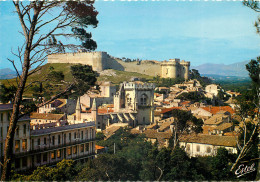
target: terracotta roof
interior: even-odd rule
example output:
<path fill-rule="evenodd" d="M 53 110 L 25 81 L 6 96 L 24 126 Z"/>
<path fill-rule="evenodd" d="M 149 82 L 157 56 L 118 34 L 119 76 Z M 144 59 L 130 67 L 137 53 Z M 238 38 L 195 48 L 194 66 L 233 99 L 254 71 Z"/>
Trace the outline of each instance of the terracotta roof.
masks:
<path fill-rule="evenodd" d="M 169 101 L 165 101 L 162 103 L 166 104 L 170 104 L 170 102 Z"/>
<path fill-rule="evenodd" d="M 101 114 L 113 112 L 115 111 L 112 109 L 101 108 L 103 109 L 98 109 L 98 113 Z"/>
<path fill-rule="evenodd" d="M 174 121 L 168 121 L 161 123 L 161 124 L 159 128 L 160 131 L 164 131 L 165 129 L 169 129 L 170 125 L 174 123 Z"/>
<path fill-rule="evenodd" d="M 232 127 L 232 123 L 224 123 L 220 125 L 215 128 L 216 129 L 221 131 Z"/>
<path fill-rule="evenodd" d="M 163 139 L 161 138 L 166 139 L 170 139 L 172 135 L 172 133 L 168 132 L 157 132 L 157 130 L 145 130 L 143 133 L 145 134 L 147 138 L 152 138 Z"/>
<path fill-rule="evenodd" d="M 31 113 L 30 116 L 32 119 L 39 119 L 54 120 L 61 120 L 64 115 L 65 114 L 59 114 L 43 113 Z"/>
<path fill-rule="evenodd" d="M 206 144 L 210 144 L 216 146 L 228 146 L 235 147 L 237 143 L 236 137 L 232 136 L 227 136 L 209 135 L 205 135 L 201 134 L 197 135 L 193 134 L 194 135 L 187 135 L 180 137 L 180 142 L 195 143 Z"/>
<path fill-rule="evenodd" d="M 209 134 L 209 131 L 213 131 L 213 129 L 217 128 L 213 126 L 209 126 L 205 125 L 201 128 L 203 128 L 203 134 Z"/>
<path fill-rule="evenodd" d="M 155 93 L 153 94 L 157 97 L 161 96 L 159 95 L 161 94 Z"/>
<path fill-rule="evenodd" d="M 208 107 L 200 107 L 203 109 L 213 114 L 215 114 L 219 112 L 220 111 L 227 111 L 231 114 L 233 114 L 236 112 L 229 106 L 212 106 Z"/>
<path fill-rule="evenodd" d="M 179 109 L 180 111 L 181 107 L 170 107 L 172 108 L 168 108 L 162 109 L 161 114 L 163 114 L 171 111 L 175 109 Z"/>
<path fill-rule="evenodd" d="M 109 104 L 105 107 L 110 108 L 114 108 L 114 104 Z"/>
<path fill-rule="evenodd" d="M 222 123 L 223 121 L 224 123 L 224 119 L 228 118 L 229 116 L 222 114 L 217 114 L 208 119 L 204 121 L 204 124 L 207 125 L 218 125 Z"/>
<path fill-rule="evenodd" d="M 95 145 L 95 150 L 98 150 L 106 148 L 105 147 L 97 145 Z"/>
<path fill-rule="evenodd" d="M 131 134 L 141 134 L 142 132 L 142 131 L 135 128 L 131 129 L 130 133 L 131 131 Z"/>
<path fill-rule="evenodd" d="M 191 103 L 191 101 L 185 101 L 181 102 L 182 105 L 186 105 Z"/>

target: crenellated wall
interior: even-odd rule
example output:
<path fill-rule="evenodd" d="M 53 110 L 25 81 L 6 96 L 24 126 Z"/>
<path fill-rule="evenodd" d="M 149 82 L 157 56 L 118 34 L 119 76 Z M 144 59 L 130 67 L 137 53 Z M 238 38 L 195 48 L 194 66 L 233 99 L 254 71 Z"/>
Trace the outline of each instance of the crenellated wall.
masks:
<path fill-rule="evenodd" d="M 190 63 L 179 59 L 170 59 L 169 61 L 157 62 L 159 61 L 126 62 L 116 58 L 111 57 L 107 52 L 82 52 L 80 53 L 66 53 L 52 54 L 48 56 L 48 63 L 55 63 L 84 64 L 91 65 L 94 71 L 100 72 L 106 69 L 111 69 L 118 70 L 122 71 L 135 72 L 152 76 L 160 76 L 164 78 L 182 78 L 189 79 L 189 69 Z"/>

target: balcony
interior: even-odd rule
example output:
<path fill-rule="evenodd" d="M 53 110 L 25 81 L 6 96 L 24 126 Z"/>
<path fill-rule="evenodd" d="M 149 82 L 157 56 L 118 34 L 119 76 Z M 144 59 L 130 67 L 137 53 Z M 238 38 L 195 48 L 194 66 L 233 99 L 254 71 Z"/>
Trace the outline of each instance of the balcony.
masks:
<path fill-rule="evenodd" d="M 54 150 L 63 148 L 75 145 L 84 143 L 93 141 L 96 139 L 84 139 L 86 140 L 81 140 L 72 142 L 68 142 L 63 144 L 55 145 L 46 146 L 42 147 L 38 147 L 34 149 L 29 151 L 19 152 L 14 154 L 16 158 L 23 157 L 30 155 L 32 155 L 38 153 L 46 152 Z"/>
<path fill-rule="evenodd" d="M 95 155 L 97 154 L 94 152 L 91 153 L 83 155 L 80 155 L 72 158 L 72 160 L 78 160 L 94 156 Z M 36 169 L 38 167 L 34 166 L 29 166 L 31 167 L 25 167 L 17 169 L 14 170 L 18 172 L 22 171 L 27 170 L 28 170 L 32 171 Z M 50 167 L 54 166 L 58 163 L 62 161 L 64 159 L 60 159 L 55 161 L 49 161 L 47 164 L 43 164 Z M 42 166 L 41 164 L 39 167 Z"/>

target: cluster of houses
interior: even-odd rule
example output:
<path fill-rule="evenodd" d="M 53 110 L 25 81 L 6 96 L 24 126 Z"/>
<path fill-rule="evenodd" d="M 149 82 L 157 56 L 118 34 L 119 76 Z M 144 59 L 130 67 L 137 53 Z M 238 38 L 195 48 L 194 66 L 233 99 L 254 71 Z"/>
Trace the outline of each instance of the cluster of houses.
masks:
<path fill-rule="evenodd" d="M 95 138 L 96 132 L 103 132 L 108 139 L 113 134 L 121 127 L 130 127 L 133 134 L 144 134 L 148 141 L 153 143 L 157 142 L 159 148 L 165 147 L 169 146 L 170 141 L 174 134 L 176 118 L 172 117 L 171 112 L 175 109 L 184 110 L 191 113 L 196 117 L 203 120 L 203 132 L 199 134 L 186 134 L 179 137 L 179 144 L 184 147 L 186 152 L 191 156 L 196 156 L 215 155 L 217 148 L 222 147 L 226 148 L 232 153 L 236 153 L 237 132 L 238 128 L 232 124 L 232 120 L 235 115 L 234 107 L 228 106 L 220 106 L 208 105 L 205 103 L 196 103 L 175 98 L 185 92 L 192 92 L 196 91 L 202 93 L 207 97 L 214 100 L 221 88 L 216 85 L 208 85 L 204 90 L 198 80 L 191 80 L 181 84 L 177 84 L 169 88 L 162 87 L 156 88 L 153 83 L 145 83 L 138 81 L 121 83 L 119 87 L 109 82 L 103 82 L 99 83 L 100 91 L 92 90 L 75 100 L 71 99 L 57 99 L 46 105 L 38 108 L 37 112 L 29 114 L 30 116 L 19 118 L 15 135 L 13 151 L 15 158 L 15 166 L 16 170 L 24 170 L 43 165 L 52 165 L 64 159 L 71 159 L 85 161 L 96 156 L 96 150 L 101 148 L 95 145 Z M 4 153 L 4 145 L 9 123 L 10 115 L 12 111 L 12 104 L 0 104 L 0 130 L 1 134 L 0 147 L 0 156 L 2 161 Z M 164 93 L 155 93 L 156 89 Z"/>

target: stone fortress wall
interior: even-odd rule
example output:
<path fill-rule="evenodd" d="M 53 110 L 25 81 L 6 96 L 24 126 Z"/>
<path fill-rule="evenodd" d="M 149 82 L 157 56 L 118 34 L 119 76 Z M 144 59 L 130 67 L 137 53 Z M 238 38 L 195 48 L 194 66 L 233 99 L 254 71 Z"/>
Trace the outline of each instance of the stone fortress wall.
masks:
<path fill-rule="evenodd" d="M 160 76 L 166 78 L 172 78 L 181 77 L 186 79 L 189 73 L 189 66 L 188 66 L 184 67 L 180 65 L 189 64 L 189 62 L 181 62 L 177 63 L 177 65 L 173 66 L 173 61 L 166 62 L 166 61 L 162 62 L 156 61 L 141 61 L 141 63 L 137 62 L 125 62 L 117 58 L 113 58 L 106 52 L 83 52 L 79 53 L 64 53 L 52 54 L 48 56 L 48 63 L 62 63 L 79 64 L 77 63 L 91 65 L 94 71 L 100 72 L 106 69 L 113 69 L 122 71 L 135 72 L 152 76 Z M 162 66 L 166 64 L 168 66 Z M 167 70 L 169 72 L 166 74 Z M 174 59 L 175 60 L 178 62 L 178 60 Z"/>

